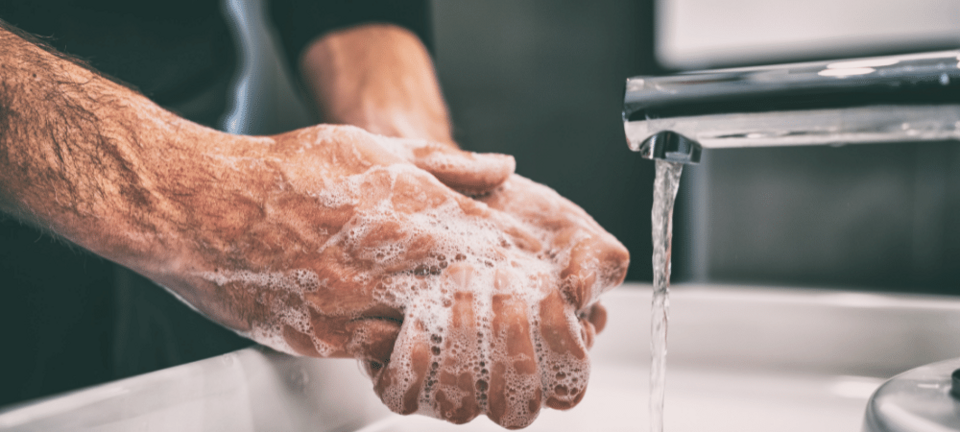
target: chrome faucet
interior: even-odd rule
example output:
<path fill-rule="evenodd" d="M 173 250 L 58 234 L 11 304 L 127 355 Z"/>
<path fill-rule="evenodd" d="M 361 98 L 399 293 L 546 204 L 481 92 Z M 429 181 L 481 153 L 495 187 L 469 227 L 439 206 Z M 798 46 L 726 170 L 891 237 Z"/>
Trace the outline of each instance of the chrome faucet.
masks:
<path fill-rule="evenodd" d="M 660 77 L 635 77 L 627 80 L 624 101 L 623 121 L 629 147 L 646 158 L 686 163 L 699 163 L 701 149 L 777 146 L 933 141 L 960 141 L 960 50 L 905 55 L 692 72 Z"/>

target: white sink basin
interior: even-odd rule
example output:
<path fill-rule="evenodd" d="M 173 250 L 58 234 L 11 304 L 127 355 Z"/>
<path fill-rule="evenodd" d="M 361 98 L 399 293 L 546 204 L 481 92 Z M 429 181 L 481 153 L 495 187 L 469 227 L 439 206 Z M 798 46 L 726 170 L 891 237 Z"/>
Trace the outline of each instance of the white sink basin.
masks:
<path fill-rule="evenodd" d="M 667 431 L 859 431 L 868 397 L 887 378 L 911 368 L 960 355 L 960 300 L 951 297 L 883 295 L 828 291 L 680 285 L 673 290 L 669 345 L 665 425 Z M 412 431 L 455 430 L 466 431 L 503 430 L 483 417 L 457 428 L 431 418 L 395 416 L 382 407 L 354 361 L 295 358 L 261 349 L 248 349 L 226 355 L 18 406 L 0 412 L 0 430 L 37 431 L 69 430 L 232 431 Z M 591 381 L 582 404 L 565 413 L 546 409 L 528 431 L 590 430 L 647 431 L 650 285 L 629 284 L 603 297 L 611 319 L 594 347 Z"/>
<path fill-rule="evenodd" d="M 673 368 L 669 371 L 665 421 L 665 431 L 758 432 L 858 431 L 862 422 L 864 409 L 869 395 L 884 381 L 876 378 L 812 376 L 752 373 L 723 373 Z M 617 431 L 646 432 L 650 426 L 647 406 L 648 370 L 622 365 L 597 365 L 593 370 L 589 390 L 580 405 L 568 412 L 546 410 L 526 431 Z M 361 432 L 425 432 L 454 430 L 449 426 L 426 417 L 390 417 L 365 428 Z M 464 432 L 481 431 L 503 431 L 499 426 L 485 418 L 480 418 L 455 430 Z"/>

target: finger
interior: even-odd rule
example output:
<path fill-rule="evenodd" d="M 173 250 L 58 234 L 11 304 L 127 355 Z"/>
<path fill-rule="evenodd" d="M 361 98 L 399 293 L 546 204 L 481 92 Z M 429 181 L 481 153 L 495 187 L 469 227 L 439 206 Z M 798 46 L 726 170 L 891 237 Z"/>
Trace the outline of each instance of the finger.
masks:
<path fill-rule="evenodd" d="M 487 413 L 489 418 L 504 427 L 512 429 L 526 427 L 538 416 L 542 402 L 542 392 L 536 354 L 531 336 L 530 323 L 526 303 L 512 295 L 506 294 L 498 294 L 493 296 L 491 304 L 494 316 L 491 325 L 490 378 Z"/>
<path fill-rule="evenodd" d="M 578 312 L 578 317 L 581 328 L 581 335 L 585 345 L 589 350 L 593 346 L 596 336 L 602 330 L 606 323 L 606 309 L 598 303 L 595 303 L 584 310 Z"/>
<path fill-rule="evenodd" d="M 287 317 L 281 329 L 281 335 L 289 347 L 297 354 L 314 357 L 333 357 L 337 358 L 350 357 L 344 347 L 349 338 L 349 333 L 345 330 L 346 318 L 337 316 L 330 316 L 321 313 L 309 307 L 306 316 L 298 318 Z"/>
<path fill-rule="evenodd" d="M 421 396 L 428 374 L 432 357 L 426 331 L 422 322 L 411 319 L 413 315 L 408 313 L 407 318 L 401 328 L 389 360 L 384 367 L 373 373 L 374 389 L 386 406 L 393 411 L 400 414 L 406 415 L 419 411 Z"/>
<path fill-rule="evenodd" d="M 541 369 L 543 374 L 545 404 L 549 407 L 562 410 L 568 409 L 576 405 L 583 397 L 589 376 L 589 362 L 579 323 L 573 312 L 572 306 L 563 299 L 558 291 L 554 291 L 541 301 L 539 311 L 539 330 L 541 342 L 539 356 Z"/>
<path fill-rule="evenodd" d="M 598 302 L 593 304 L 587 313 L 587 319 L 594 327 L 597 334 L 603 331 L 607 322 L 607 310 L 603 305 Z"/>
<path fill-rule="evenodd" d="M 350 356 L 364 362 L 370 371 L 377 370 L 389 361 L 392 352 L 397 338 L 400 332 L 401 326 L 399 322 L 393 320 L 371 318 L 352 321 L 345 326 L 350 338 L 345 347 L 345 349 Z"/>
<path fill-rule="evenodd" d="M 435 402 L 435 411 L 439 417 L 456 424 L 467 423 L 479 415 L 480 409 L 481 394 L 485 395 L 487 382 L 480 379 L 479 358 L 480 348 L 472 293 L 460 291 L 454 294 L 451 309 L 451 318 L 444 336 L 432 338 L 433 345 L 431 349 L 443 358 L 439 365 L 436 388 L 433 398 Z M 428 381 L 428 393 L 430 384 Z"/>
<path fill-rule="evenodd" d="M 418 167 L 430 173 L 450 188 L 472 195 L 484 194 L 503 184 L 515 170 L 515 160 L 512 156 L 492 153 L 476 153 L 464 151 L 444 145 L 420 141 L 405 140 L 409 150 L 408 159 Z"/>
<path fill-rule="evenodd" d="M 629 263 L 629 252 L 611 235 L 604 233 L 582 237 L 570 251 L 569 260 L 566 266 L 561 272 L 561 289 L 568 301 L 578 310 L 593 302 L 603 293 L 616 286 L 620 285 L 625 277 Z"/>
<path fill-rule="evenodd" d="M 282 332 L 282 336 L 287 345 L 297 354 L 312 357 L 321 357 L 320 353 L 317 351 L 311 336 L 296 329 L 288 324 L 283 324 Z"/>
<path fill-rule="evenodd" d="M 534 253 L 541 251 L 542 245 L 538 239 L 530 233 L 518 227 L 510 225 L 504 231 L 518 248 L 524 251 Z"/>
<path fill-rule="evenodd" d="M 581 330 L 581 340 L 583 340 L 585 347 L 588 349 L 592 348 L 595 340 L 596 332 L 594 326 L 588 321 L 584 318 L 580 318 L 579 322 Z"/>

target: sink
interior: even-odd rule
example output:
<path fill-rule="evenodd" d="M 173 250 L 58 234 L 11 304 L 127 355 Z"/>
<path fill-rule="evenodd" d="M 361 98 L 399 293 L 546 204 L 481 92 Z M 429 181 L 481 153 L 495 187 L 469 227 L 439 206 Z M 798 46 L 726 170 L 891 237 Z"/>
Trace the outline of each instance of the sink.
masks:
<path fill-rule="evenodd" d="M 960 356 L 960 299 L 940 296 L 892 295 L 827 290 L 705 285 L 679 285 L 672 288 L 665 421 L 668 431 L 859 431 L 869 397 L 887 378 L 921 365 Z M 452 430 L 449 424 L 427 417 L 394 415 L 382 406 L 354 360 L 295 358 L 263 348 L 251 348 L 205 360 L 15 406 L 0 409 L 0 430 L 35 431 L 72 430 L 229 431 L 413 431 Z M 648 420 L 649 310 L 651 287 L 643 284 L 627 284 L 603 297 L 609 312 L 609 324 L 594 346 L 590 385 L 581 404 L 568 412 L 545 410 L 527 431 L 585 430 L 646 431 Z M 462 432 L 503 430 L 483 417 L 455 429 Z"/>
<path fill-rule="evenodd" d="M 665 431 L 776 431 L 780 432 L 805 431 L 858 431 L 862 422 L 864 408 L 869 395 L 884 381 L 879 378 L 709 371 L 668 367 L 665 424 Z M 649 429 L 648 398 L 648 371 L 644 368 L 613 364 L 609 365 L 597 364 L 592 372 L 590 386 L 581 404 L 567 412 L 547 410 L 525 431 L 618 431 L 645 432 Z M 364 432 L 417 432 L 450 431 L 450 426 L 425 417 L 390 417 L 360 430 Z M 471 423 L 456 429 L 464 432 L 505 430 L 486 418 L 479 418 Z"/>

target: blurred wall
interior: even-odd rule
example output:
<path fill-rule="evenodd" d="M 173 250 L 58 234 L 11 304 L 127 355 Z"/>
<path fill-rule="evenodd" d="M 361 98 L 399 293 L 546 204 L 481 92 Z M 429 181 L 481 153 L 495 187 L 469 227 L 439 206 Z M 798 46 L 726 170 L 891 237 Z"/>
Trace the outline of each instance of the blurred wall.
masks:
<path fill-rule="evenodd" d="M 688 171 L 698 170 L 686 187 L 700 187 L 696 200 L 688 200 L 683 222 L 703 228 L 686 240 L 699 255 L 691 267 L 699 273 L 682 276 L 715 282 L 760 283 L 838 287 L 859 289 L 960 294 L 960 146 L 956 143 L 909 143 L 876 145 L 854 145 L 838 148 L 808 147 L 707 151 L 703 164 Z"/>
<path fill-rule="evenodd" d="M 908 52 L 933 48 L 954 49 L 960 41 L 960 2 L 935 0 L 656 0 L 656 48 L 658 60 L 671 69 L 710 68 L 727 65 L 741 65 L 836 57 L 858 56 L 890 52 Z"/>

